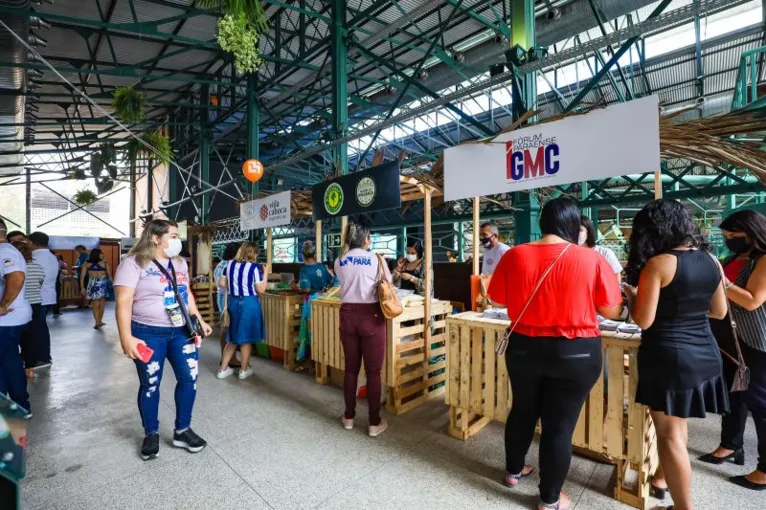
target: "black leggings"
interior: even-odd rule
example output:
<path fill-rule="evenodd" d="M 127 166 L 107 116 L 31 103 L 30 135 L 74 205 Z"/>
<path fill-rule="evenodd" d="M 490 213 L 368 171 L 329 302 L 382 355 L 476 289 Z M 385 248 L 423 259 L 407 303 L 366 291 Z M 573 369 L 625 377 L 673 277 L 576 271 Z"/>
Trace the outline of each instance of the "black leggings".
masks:
<path fill-rule="evenodd" d="M 540 495 L 542 502 L 550 504 L 557 502 L 571 463 L 573 433 L 582 408 L 588 394 L 602 372 L 601 337 L 569 339 L 561 337 L 530 337 L 514 333 L 506 353 L 506 362 L 512 390 L 512 407 L 507 420 L 505 433 L 506 469 L 509 474 L 519 474 L 523 470 L 525 458 L 533 438 L 537 421 L 541 420 L 542 430 L 540 442 Z"/>
<path fill-rule="evenodd" d="M 764 393 L 764 372 L 766 372 L 766 353 L 753 349 L 746 345 L 740 345 L 751 373 L 751 386 L 748 392 L 730 392 L 730 399 L 731 413 L 722 416 L 721 447 L 735 451 L 744 447 L 744 434 L 749 410 L 752 414 L 758 441 L 758 461 L 757 470 L 766 473 L 766 404 L 757 395 Z M 729 385 L 733 382 L 736 366 L 724 355 L 723 362 L 724 374 Z"/>

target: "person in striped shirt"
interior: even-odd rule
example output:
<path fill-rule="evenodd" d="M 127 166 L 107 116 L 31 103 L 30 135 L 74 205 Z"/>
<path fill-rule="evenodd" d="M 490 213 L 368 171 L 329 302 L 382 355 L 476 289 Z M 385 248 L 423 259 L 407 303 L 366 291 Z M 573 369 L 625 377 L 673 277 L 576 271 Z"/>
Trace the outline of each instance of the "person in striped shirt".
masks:
<path fill-rule="evenodd" d="M 28 303 L 31 305 L 33 314 L 40 313 L 42 304 L 41 290 L 45 275 L 43 268 L 37 262 L 33 260 L 31 246 L 25 241 L 15 241 L 12 244 L 22 255 L 27 264 L 26 275 L 24 286 L 24 295 Z M 34 367 L 38 360 L 35 348 L 35 340 L 36 330 L 34 321 L 30 321 L 22 334 L 21 351 L 22 359 L 24 360 L 26 376 L 30 379 L 35 379 Z"/>
<path fill-rule="evenodd" d="M 234 259 L 227 264 L 224 278 L 227 289 L 223 327 L 228 325 L 229 335 L 217 377 L 222 380 L 235 372 L 229 365 L 239 345 L 241 353 L 241 368 L 238 375 L 240 380 L 245 379 L 253 374 L 249 362 L 253 344 L 263 342 L 266 334 L 263 314 L 258 296 L 266 290 L 267 275 L 265 269 L 257 263 L 258 249 L 253 242 L 245 242 L 240 247 Z"/>

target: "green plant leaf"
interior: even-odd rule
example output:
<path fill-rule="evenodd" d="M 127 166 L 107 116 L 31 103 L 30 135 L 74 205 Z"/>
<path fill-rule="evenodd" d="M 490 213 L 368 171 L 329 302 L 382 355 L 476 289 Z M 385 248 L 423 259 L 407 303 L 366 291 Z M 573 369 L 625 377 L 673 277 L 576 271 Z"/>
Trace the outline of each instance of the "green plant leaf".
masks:
<path fill-rule="evenodd" d="M 87 188 L 82 189 L 77 191 L 73 197 L 73 201 L 80 206 L 87 206 L 92 204 L 97 201 L 98 197 L 93 191 Z"/>
<path fill-rule="evenodd" d="M 145 117 L 146 104 L 144 96 L 142 92 L 138 91 L 131 85 L 126 87 L 120 87 L 115 90 L 113 103 L 114 113 L 120 121 L 130 123 L 137 123 L 142 121 Z"/>

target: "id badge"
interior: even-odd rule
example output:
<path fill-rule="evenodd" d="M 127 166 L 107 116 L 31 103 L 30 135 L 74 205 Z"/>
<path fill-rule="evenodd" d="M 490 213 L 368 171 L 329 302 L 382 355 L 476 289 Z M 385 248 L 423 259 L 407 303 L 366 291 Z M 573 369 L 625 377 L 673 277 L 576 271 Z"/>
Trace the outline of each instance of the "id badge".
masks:
<path fill-rule="evenodd" d="M 174 293 L 166 291 L 164 296 L 165 308 L 173 327 L 182 327 L 185 323 L 181 309 L 178 303 L 176 302 Z"/>

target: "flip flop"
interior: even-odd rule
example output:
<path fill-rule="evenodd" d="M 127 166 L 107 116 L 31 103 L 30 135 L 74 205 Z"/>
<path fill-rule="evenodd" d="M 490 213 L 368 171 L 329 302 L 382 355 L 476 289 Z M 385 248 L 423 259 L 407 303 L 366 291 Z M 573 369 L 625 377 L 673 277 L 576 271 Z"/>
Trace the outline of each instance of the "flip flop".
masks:
<path fill-rule="evenodd" d="M 524 466 L 521 473 L 514 475 L 510 474 L 506 472 L 502 482 L 504 486 L 511 488 L 515 487 L 519 482 L 520 480 L 529 476 L 536 471 L 532 468 L 526 473 L 524 473 L 524 469 L 528 466 Z M 516 481 L 514 482 L 509 482 L 509 479 Z"/>

